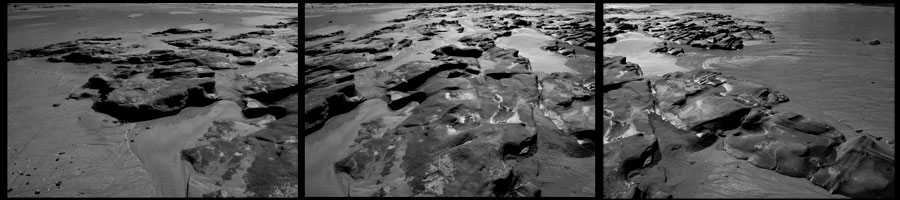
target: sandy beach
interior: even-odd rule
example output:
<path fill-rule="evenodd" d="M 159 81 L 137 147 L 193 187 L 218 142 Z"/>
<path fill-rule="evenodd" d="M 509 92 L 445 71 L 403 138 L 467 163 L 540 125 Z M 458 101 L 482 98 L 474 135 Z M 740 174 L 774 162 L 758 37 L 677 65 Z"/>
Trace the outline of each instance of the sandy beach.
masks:
<path fill-rule="evenodd" d="M 810 198 L 884 197 L 892 196 L 886 184 L 893 181 L 891 173 L 871 173 L 870 181 L 822 184 L 823 176 L 831 180 L 858 179 L 859 170 L 868 172 L 867 166 L 858 167 L 854 162 L 871 163 L 868 159 L 884 159 L 887 165 L 893 165 L 893 150 L 883 150 L 885 158 L 874 158 L 850 154 L 832 155 L 826 159 L 840 159 L 845 175 L 833 171 L 836 166 L 813 164 L 823 159 L 803 154 L 795 161 L 784 153 L 789 144 L 812 149 L 813 140 L 785 141 L 767 127 L 760 134 L 769 139 L 742 150 L 734 144 L 757 133 L 751 128 L 764 122 L 749 124 L 756 117 L 780 114 L 822 125 L 840 142 L 842 151 L 870 148 L 843 141 L 858 139 L 886 149 L 894 146 L 895 128 L 894 8 L 848 4 L 604 4 L 607 37 L 614 35 L 615 39 L 604 45 L 604 56 L 624 56 L 629 63 L 637 64 L 650 81 L 650 88 L 645 88 L 625 76 L 605 75 L 623 79 L 611 84 L 604 107 L 613 115 L 605 116 L 612 134 L 650 132 L 657 136 L 662 159 L 657 164 L 628 170 L 642 169 L 640 177 L 666 177 L 659 180 L 642 179 L 651 185 L 660 182 L 666 185 L 652 190 L 647 196 L 682 198 Z M 764 96 L 776 91 L 784 95 L 776 105 L 768 105 L 762 108 L 767 114 L 752 116 L 743 112 L 759 112 L 756 108 L 718 119 L 722 127 L 710 128 L 709 132 L 726 131 L 715 136 L 704 135 L 707 124 L 692 127 L 684 122 L 698 119 L 690 113 L 701 112 L 700 116 L 722 115 L 711 111 L 732 109 L 729 101 L 710 103 L 712 99 L 724 97 L 737 90 L 731 79 L 723 88 L 714 88 L 718 83 L 711 81 L 713 76 L 730 76 L 737 80 L 753 82 L 752 87 L 767 88 Z M 623 110 L 643 109 L 644 92 L 654 97 L 649 107 L 662 116 L 660 122 L 673 127 L 664 129 L 653 123 L 653 114 L 648 114 L 653 130 L 647 130 L 641 115 L 623 116 Z M 631 65 L 623 62 L 609 65 L 609 71 L 625 74 Z M 615 161 L 632 150 L 608 149 L 609 159 Z M 856 187 L 852 184 L 883 184 L 865 189 L 871 192 L 864 194 L 860 190 L 839 189 Z M 789 137 L 823 134 L 805 130 L 791 133 Z M 742 43 L 728 43 L 731 34 L 741 34 Z M 668 47 L 654 53 L 664 39 L 668 39 Z M 604 194 L 616 196 L 615 183 Z M 681 150 L 686 146 L 703 144 L 699 149 Z M 671 135 L 694 134 L 698 137 L 679 138 Z M 677 110 L 675 115 L 664 114 L 666 109 Z M 818 172 L 815 179 L 804 171 Z M 627 143 L 636 143 L 640 136 L 631 138 Z M 728 120 L 736 120 L 733 125 L 738 128 L 727 125 Z M 689 84 L 701 83 L 698 90 Z M 758 107 L 766 103 L 746 104 Z M 768 156 L 768 148 L 777 149 Z M 717 74 L 697 76 L 690 76 L 704 73 Z M 683 52 L 671 50 L 682 47 Z M 624 141 L 609 145 L 623 145 Z M 761 97 L 770 101 L 775 98 Z"/>
<path fill-rule="evenodd" d="M 242 114 L 241 93 L 233 89 L 234 77 L 240 75 L 255 77 L 265 73 L 280 72 L 297 76 L 298 54 L 284 51 L 290 45 L 269 39 L 246 39 L 262 47 L 279 49 L 280 55 L 256 59 L 256 66 L 216 72 L 212 79 L 224 100 L 204 106 L 187 107 L 173 115 L 144 121 L 128 122 L 98 111 L 94 107 L 97 97 L 76 99 L 68 98 L 82 90 L 90 77 L 132 65 L 105 63 L 86 64 L 65 62 L 49 62 L 47 57 L 26 58 L 8 61 L 7 115 L 9 125 L 7 129 L 8 197 L 200 197 L 216 191 L 189 189 L 188 183 L 195 171 L 182 155 L 182 150 L 194 147 L 216 120 L 234 120 L 251 122 L 259 119 L 248 119 Z M 135 45 L 120 55 L 127 56 L 145 54 L 154 50 L 181 50 L 160 40 L 179 37 L 161 37 L 150 34 L 172 28 L 181 28 L 194 30 L 211 29 L 211 37 L 222 38 L 263 29 L 257 26 L 276 24 L 290 17 L 297 17 L 298 4 L 253 6 L 233 4 L 225 5 L 199 4 L 67 4 L 61 7 L 45 8 L 28 4 L 18 4 L 14 10 L 8 5 L 7 51 L 44 47 L 48 45 L 88 38 L 119 38 L 116 42 Z M 274 29 L 273 33 L 280 35 L 297 34 L 297 28 Z M 136 80 L 146 80 L 145 75 L 136 75 Z M 225 12 L 209 12 L 216 8 L 229 11 Z M 249 196 L 253 193 L 230 195 Z"/>

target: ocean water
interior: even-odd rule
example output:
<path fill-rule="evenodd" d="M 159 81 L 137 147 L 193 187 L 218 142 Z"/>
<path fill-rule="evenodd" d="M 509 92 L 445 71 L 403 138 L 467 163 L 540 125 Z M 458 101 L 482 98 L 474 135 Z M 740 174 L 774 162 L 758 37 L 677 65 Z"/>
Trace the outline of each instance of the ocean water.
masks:
<path fill-rule="evenodd" d="M 707 12 L 727 14 L 738 18 L 767 21 L 762 26 L 772 31 L 775 38 L 775 43 L 761 42 L 752 42 L 742 50 L 736 51 L 705 50 L 686 47 L 687 56 L 677 58 L 676 65 L 689 69 L 708 68 L 721 71 L 726 74 L 761 83 L 785 94 L 792 100 L 781 107 L 836 126 L 845 136 L 855 136 L 857 130 L 893 141 L 895 116 L 895 35 L 894 8 L 837 4 L 664 4 L 642 5 L 623 5 L 628 6 L 660 9 L 660 14 L 672 15 L 690 12 Z M 850 41 L 853 37 L 864 41 L 876 39 L 881 41 L 881 45 L 866 45 L 858 41 Z"/>

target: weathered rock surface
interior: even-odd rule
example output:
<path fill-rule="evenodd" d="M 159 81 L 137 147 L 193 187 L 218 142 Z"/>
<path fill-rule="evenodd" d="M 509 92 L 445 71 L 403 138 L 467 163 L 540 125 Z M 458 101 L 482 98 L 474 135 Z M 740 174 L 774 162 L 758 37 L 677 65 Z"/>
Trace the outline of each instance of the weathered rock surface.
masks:
<path fill-rule="evenodd" d="M 121 81 L 113 82 L 105 88 L 100 90 L 102 95 L 99 101 L 94 105 L 94 109 L 100 112 L 106 113 L 123 120 L 128 121 L 139 121 L 156 118 L 163 116 L 174 114 L 178 111 L 188 106 L 204 106 L 216 100 L 215 80 L 209 79 L 198 78 L 196 79 L 177 79 L 170 81 L 159 79 L 152 79 L 140 81 L 127 79 Z"/>
<path fill-rule="evenodd" d="M 126 52 L 129 49 L 135 47 L 132 45 L 126 45 L 119 43 L 107 42 L 119 40 L 122 38 L 87 38 L 54 44 L 39 48 L 29 49 L 23 49 L 15 50 L 8 54 L 8 61 L 29 57 L 34 57 L 55 56 L 65 54 L 66 59 L 58 56 L 49 60 L 53 62 L 64 62 L 67 58 L 75 62 L 101 62 L 110 58 L 114 54 Z"/>
<path fill-rule="evenodd" d="M 579 143 L 594 141 L 592 77 L 583 77 L 570 74 L 553 74 L 542 79 L 528 70 L 496 69 L 481 74 L 477 58 L 513 59 L 527 59 L 516 56 L 516 50 L 501 54 L 502 49 L 494 47 L 494 57 L 475 48 L 467 52 L 452 45 L 434 49 L 432 60 L 411 62 L 401 65 L 392 71 L 376 71 L 376 81 L 382 83 L 387 92 L 384 98 L 391 110 L 409 109 L 410 116 L 399 122 L 388 122 L 389 117 L 383 117 L 363 124 L 352 153 L 335 164 L 336 171 L 350 175 L 357 182 L 386 182 L 379 190 L 363 196 L 540 196 L 540 188 L 533 183 L 535 176 L 529 167 L 514 167 L 527 165 L 533 161 L 526 161 L 538 152 L 537 130 L 545 130 L 552 139 L 546 145 L 567 148 L 545 150 L 546 154 L 555 153 L 569 157 L 584 158 L 593 156 L 593 150 Z M 409 194 L 398 193 L 395 183 L 388 184 L 387 177 L 396 176 L 393 169 L 397 164 L 404 171 L 407 178 L 401 183 L 410 187 Z M 493 40 L 477 39 L 481 37 L 496 38 L 492 33 L 464 37 L 466 41 L 493 45 Z M 545 115 L 554 115 L 571 129 L 560 129 Z M 541 101 L 543 95 L 553 100 Z"/>
<path fill-rule="evenodd" d="M 286 115 L 279 119 L 265 124 L 264 128 L 260 130 L 259 126 L 231 120 L 223 120 L 215 121 L 201 140 L 201 145 L 180 151 L 182 158 L 190 163 L 196 172 L 195 176 L 204 177 L 199 182 L 215 180 L 215 184 L 209 182 L 212 192 L 202 195 L 206 197 L 285 197 L 298 196 L 298 165 L 299 153 L 297 141 L 299 130 L 296 124 L 298 114 L 297 109 L 298 93 L 274 105 L 285 109 Z"/>
<path fill-rule="evenodd" d="M 707 151 L 704 155 L 709 155 L 709 148 L 716 143 L 717 137 L 724 137 L 723 148 L 728 155 L 745 160 L 755 166 L 789 176 L 809 179 L 813 184 L 821 186 L 833 193 L 856 197 L 890 197 L 894 194 L 887 189 L 893 182 L 892 171 L 893 151 L 887 148 L 887 144 L 875 140 L 868 136 L 860 136 L 845 142 L 844 135 L 832 126 L 788 111 L 778 111 L 778 105 L 788 101 L 787 97 L 765 86 L 707 70 L 668 73 L 662 76 L 644 79 L 641 75 L 639 66 L 626 62 L 620 57 L 604 57 L 604 104 L 604 171 L 612 175 L 605 177 L 604 198 L 657 197 L 672 197 L 671 188 L 660 186 L 676 170 L 681 166 L 671 160 L 684 160 L 688 153 Z M 733 195 L 729 185 L 716 185 L 732 183 L 717 181 L 701 188 L 713 189 Z M 764 191 L 772 188 L 751 185 L 751 188 Z M 712 166 L 716 171 L 710 174 L 725 173 L 721 171 L 722 167 Z M 740 177 L 740 182 L 753 181 Z M 863 177 L 870 181 L 858 181 Z M 662 161 L 668 164 L 658 166 Z"/>
<path fill-rule="evenodd" d="M 447 31 L 458 30 L 462 21 L 450 20 L 436 20 L 432 22 L 393 25 L 347 42 L 326 42 L 306 47 L 306 131 L 323 131 L 316 128 L 331 117 L 351 110 L 369 118 L 361 121 L 359 132 L 347 155 L 334 164 L 335 172 L 349 176 L 350 196 L 492 196 L 496 197 L 543 196 L 544 187 L 572 187 L 582 191 L 579 195 L 591 195 L 593 190 L 592 166 L 587 162 L 593 163 L 595 134 L 593 97 L 594 77 L 580 74 L 546 74 L 532 72 L 530 59 L 518 55 L 520 50 L 495 47 L 495 38 L 511 36 L 512 32 L 479 32 L 462 36 L 459 41 L 469 46 L 464 48 L 454 45 L 438 46 L 423 52 L 434 55 L 431 59 L 407 61 L 385 69 L 367 70 L 381 64 L 392 65 L 398 58 L 391 62 L 379 62 L 371 68 L 367 58 L 382 61 L 384 55 L 406 55 L 403 51 L 419 38 L 427 40 L 442 40 Z M 361 55 L 357 52 L 335 51 L 350 45 L 382 41 L 375 35 L 399 30 L 423 35 L 401 40 L 384 52 L 364 52 L 375 56 Z M 447 15 L 442 11 L 458 10 L 482 12 L 517 7 L 489 5 L 444 6 L 444 8 L 415 10 L 413 15 L 393 21 L 400 22 Z M 362 100 L 362 96 L 380 98 L 392 114 L 373 116 L 364 115 L 373 108 L 355 108 Z M 527 16 L 509 15 L 496 19 L 504 28 L 534 26 Z M 577 185 L 549 183 L 544 180 L 564 177 Z M 363 105 L 380 101 L 374 98 Z M 563 123 L 564 129 L 553 122 Z M 569 168 L 577 165 L 580 169 Z"/>
<path fill-rule="evenodd" d="M 264 100 L 252 103 L 251 108 L 243 110 L 247 120 L 241 117 L 225 119 L 207 118 L 225 116 L 216 113 L 228 113 L 234 106 L 210 105 L 220 100 L 217 89 L 227 89 L 234 86 L 230 80 L 217 81 L 230 76 L 250 71 L 213 71 L 219 69 L 239 69 L 235 63 L 247 64 L 235 57 L 250 61 L 279 54 L 281 50 L 298 44 L 298 35 L 290 30 L 267 30 L 250 32 L 213 40 L 214 29 L 195 30 L 174 28 L 152 33 L 143 39 L 159 40 L 174 47 L 163 49 L 148 49 L 142 45 L 122 43 L 121 38 L 87 38 L 30 49 L 20 49 L 8 54 L 8 60 L 46 56 L 48 61 L 77 63 L 74 69 L 81 73 L 97 70 L 80 88 L 73 88 L 67 99 L 73 100 L 90 99 L 94 101 L 92 108 L 99 113 L 88 112 L 78 115 L 76 122 L 86 131 L 108 143 L 131 144 L 132 149 L 138 145 L 156 145 L 141 140 L 137 133 L 152 132 L 161 125 L 191 129 L 213 121 L 214 128 L 207 132 L 200 143 L 180 140 L 170 146 L 180 148 L 189 145 L 181 156 L 189 162 L 182 173 L 182 164 L 162 165 L 151 159 L 147 160 L 144 152 L 125 150 L 128 154 L 116 153 L 120 148 L 95 148 L 81 145 L 81 140 L 60 145 L 85 154 L 67 162 L 88 162 L 74 172 L 78 177 L 56 177 L 89 186 L 73 186 L 68 190 L 53 179 L 58 194 L 39 189 L 50 196 L 69 195 L 81 196 L 178 195 L 221 197 L 298 197 L 298 163 L 299 81 L 296 75 L 265 73 L 242 82 L 239 93 Z M 297 67 L 283 61 L 294 59 L 291 55 L 267 61 L 278 68 L 274 71 L 292 70 L 283 67 Z M 121 169 L 123 173 L 113 171 L 92 177 L 91 172 L 82 170 L 88 164 L 96 170 Z M 131 187 L 120 180 L 140 180 L 151 187 Z M 105 154 L 90 155 L 106 150 L 124 158 L 109 160 Z M 75 104 L 52 102 L 53 109 L 64 109 Z M 146 121 L 146 127 L 134 127 L 140 121 Z M 181 150 L 168 148 L 160 155 Z M 228 96 L 227 100 L 240 101 L 241 97 Z M 127 163 L 142 163 L 141 167 L 133 168 Z M 181 136 L 169 135 L 165 142 Z M 172 186 L 169 181 L 186 181 Z M 163 179 L 148 182 L 150 176 Z M 200 111 L 198 116 L 184 111 Z M 295 19 L 287 27 L 296 27 Z M 172 116 L 179 119 L 156 119 Z M 135 179 L 130 175 L 139 175 L 143 178 Z M 32 180 L 29 187 L 38 187 Z M 106 161 L 100 165 L 92 161 Z M 259 43 L 271 48 L 263 49 Z M 166 40 L 170 37 L 183 39 Z M 102 116 L 104 124 L 98 123 Z M 87 117 L 98 119 L 81 119 Z"/>
<path fill-rule="evenodd" d="M 468 65 L 455 60 L 451 61 L 430 61 L 414 61 L 401 65 L 394 71 L 379 74 L 376 79 L 384 83 L 385 87 L 390 90 L 401 91 L 410 91 L 414 90 L 426 82 L 433 76 L 443 71 L 458 69 L 465 69 Z"/>
<path fill-rule="evenodd" d="M 726 136 L 725 149 L 731 155 L 741 159 L 746 159 L 751 163 L 762 168 L 774 170 L 782 174 L 797 177 L 808 178 L 824 164 L 833 162 L 835 149 L 844 139 L 843 135 L 827 124 L 811 121 L 801 115 L 790 113 L 775 113 L 759 110 L 745 118 L 738 133 Z"/>
<path fill-rule="evenodd" d="M 657 79 L 651 80 L 651 84 L 654 89 L 660 115 L 674 125 L 679 128 L 701 132 L 705 130 L 713 131 L 720 130 L 729 130 L 737 127 L 741 118 L 748 114 L 752 108 L 770 108 L 780 103 L 787 102 L 788 98 L 780 93 L 755 83 L 738 79 L 716 72 L 701 70 L 689 72 L 678 72 L 667 74 Z"/>
<path fill-rule="evenodd" d="M 234 87 L 237 91 L 248 97 L 258 100 L 266 104 L 272 103 L 278 101 L 298 92 L 300 88 L 299 84 L 299 78 L 291 74 L 280 72 L 271 72 L 258 75 L 257 77 L 235 80 Z"/>
<path fill-rule="evenodd" d="M 402 50 L 404 48 L 411 46 L 412 42 L 413 41 L 408 39 L 404 39 L 402 40 L 396 44 L 393 48 L 397 50 Z"/>
<path fill-rule="evenodd" d="M 672 17 L 667 16 L 628 20 L 616 17 L 604 19 L 604 43 L 615 42 L 609 37 L 625 32 L 640 29 L 651 36 L 663 39 L 677 44 L 709 49 L 737 50 L 742 49 L 744 40 L 770 40 L 774 39 L 772 32 L 761 26 L 753 25 L 766 23 L 761 21 L 740 19 L 728 15 L 698 12 L 691 12 Z M 625 10 L 604 8 L 604 12 L 635 12 L 626 8 Z M 655 52 L 665 52 L 671 54 L 676 53 L 669 48 L 651 50 Z"/>
<path fill-rule="evenodd" d="M 620 84 L 632 81 L 643 79 L 643 74 L 640 68 L 637 64 L 626 62 L 626 58 L 621 56 L 617 56 L 613 57 L 604 57 L 603 66 L 603 88 L 604 92 L 614 89 L 613 87 Z"/>
<path fill-rule="evenodd" d="M 889 146 L 879 142 L 868 136 L 861 136 L 848 139 L 837 148 L 835 164 L 828 166 L 820 165 L 821 167 L 810 179 L 813 183 L 822 187 L 834 193 L 842 194 L 854 198 L 894 198 L 894 187 L 893 189 L 895 175 L 894 156 L 894 151 Z"/>
<path fill-rule="evenodd" d="M 326 120 L 336 115 L 350 111 L 362 102 L 362 98 L 358 96 L 358 92 L 353 84 L 351 75 L 349 80 L 345 80 L 336 84 L 316 89 L 306 93 L 305 98 L 305 129 L 307 134 L 312 133 L 319 129 Z"/>

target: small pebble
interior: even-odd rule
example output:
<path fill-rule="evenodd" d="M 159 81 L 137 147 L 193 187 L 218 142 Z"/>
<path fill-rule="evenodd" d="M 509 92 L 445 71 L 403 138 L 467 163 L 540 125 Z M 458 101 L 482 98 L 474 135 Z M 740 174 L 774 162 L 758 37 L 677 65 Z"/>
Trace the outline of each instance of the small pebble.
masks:
<path fill-rule="evenodd" d="M 36 190 L 34 193 L 35 195 L 40 194 L 39 190 Z"/>

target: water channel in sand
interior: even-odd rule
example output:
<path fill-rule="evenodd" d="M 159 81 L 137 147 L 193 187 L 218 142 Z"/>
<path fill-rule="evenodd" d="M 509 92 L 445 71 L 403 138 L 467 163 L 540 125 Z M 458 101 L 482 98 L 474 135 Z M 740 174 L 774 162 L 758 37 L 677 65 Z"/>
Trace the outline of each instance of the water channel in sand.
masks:
<path fill-rule="evenodd" d="M 578 72 L 570 68 L 565 65 L 567 58 L 554 52 L 543 50 L 539 47 L 548 45 L 548 41 L 553 41 L 552 37 L 540 33 L 535 30 L 527 28 L 521 28 L 512 30 L 512 35 L 508 37 L 500 37 L 496 39 L 496 46 L 503 48 L 510 48 L 518 50 L 520 55 L 529 59 L 532 65 L 533 71 L 545 72 L 549 73 L 556 72 L 568 72 L 577 74 Z"/>

